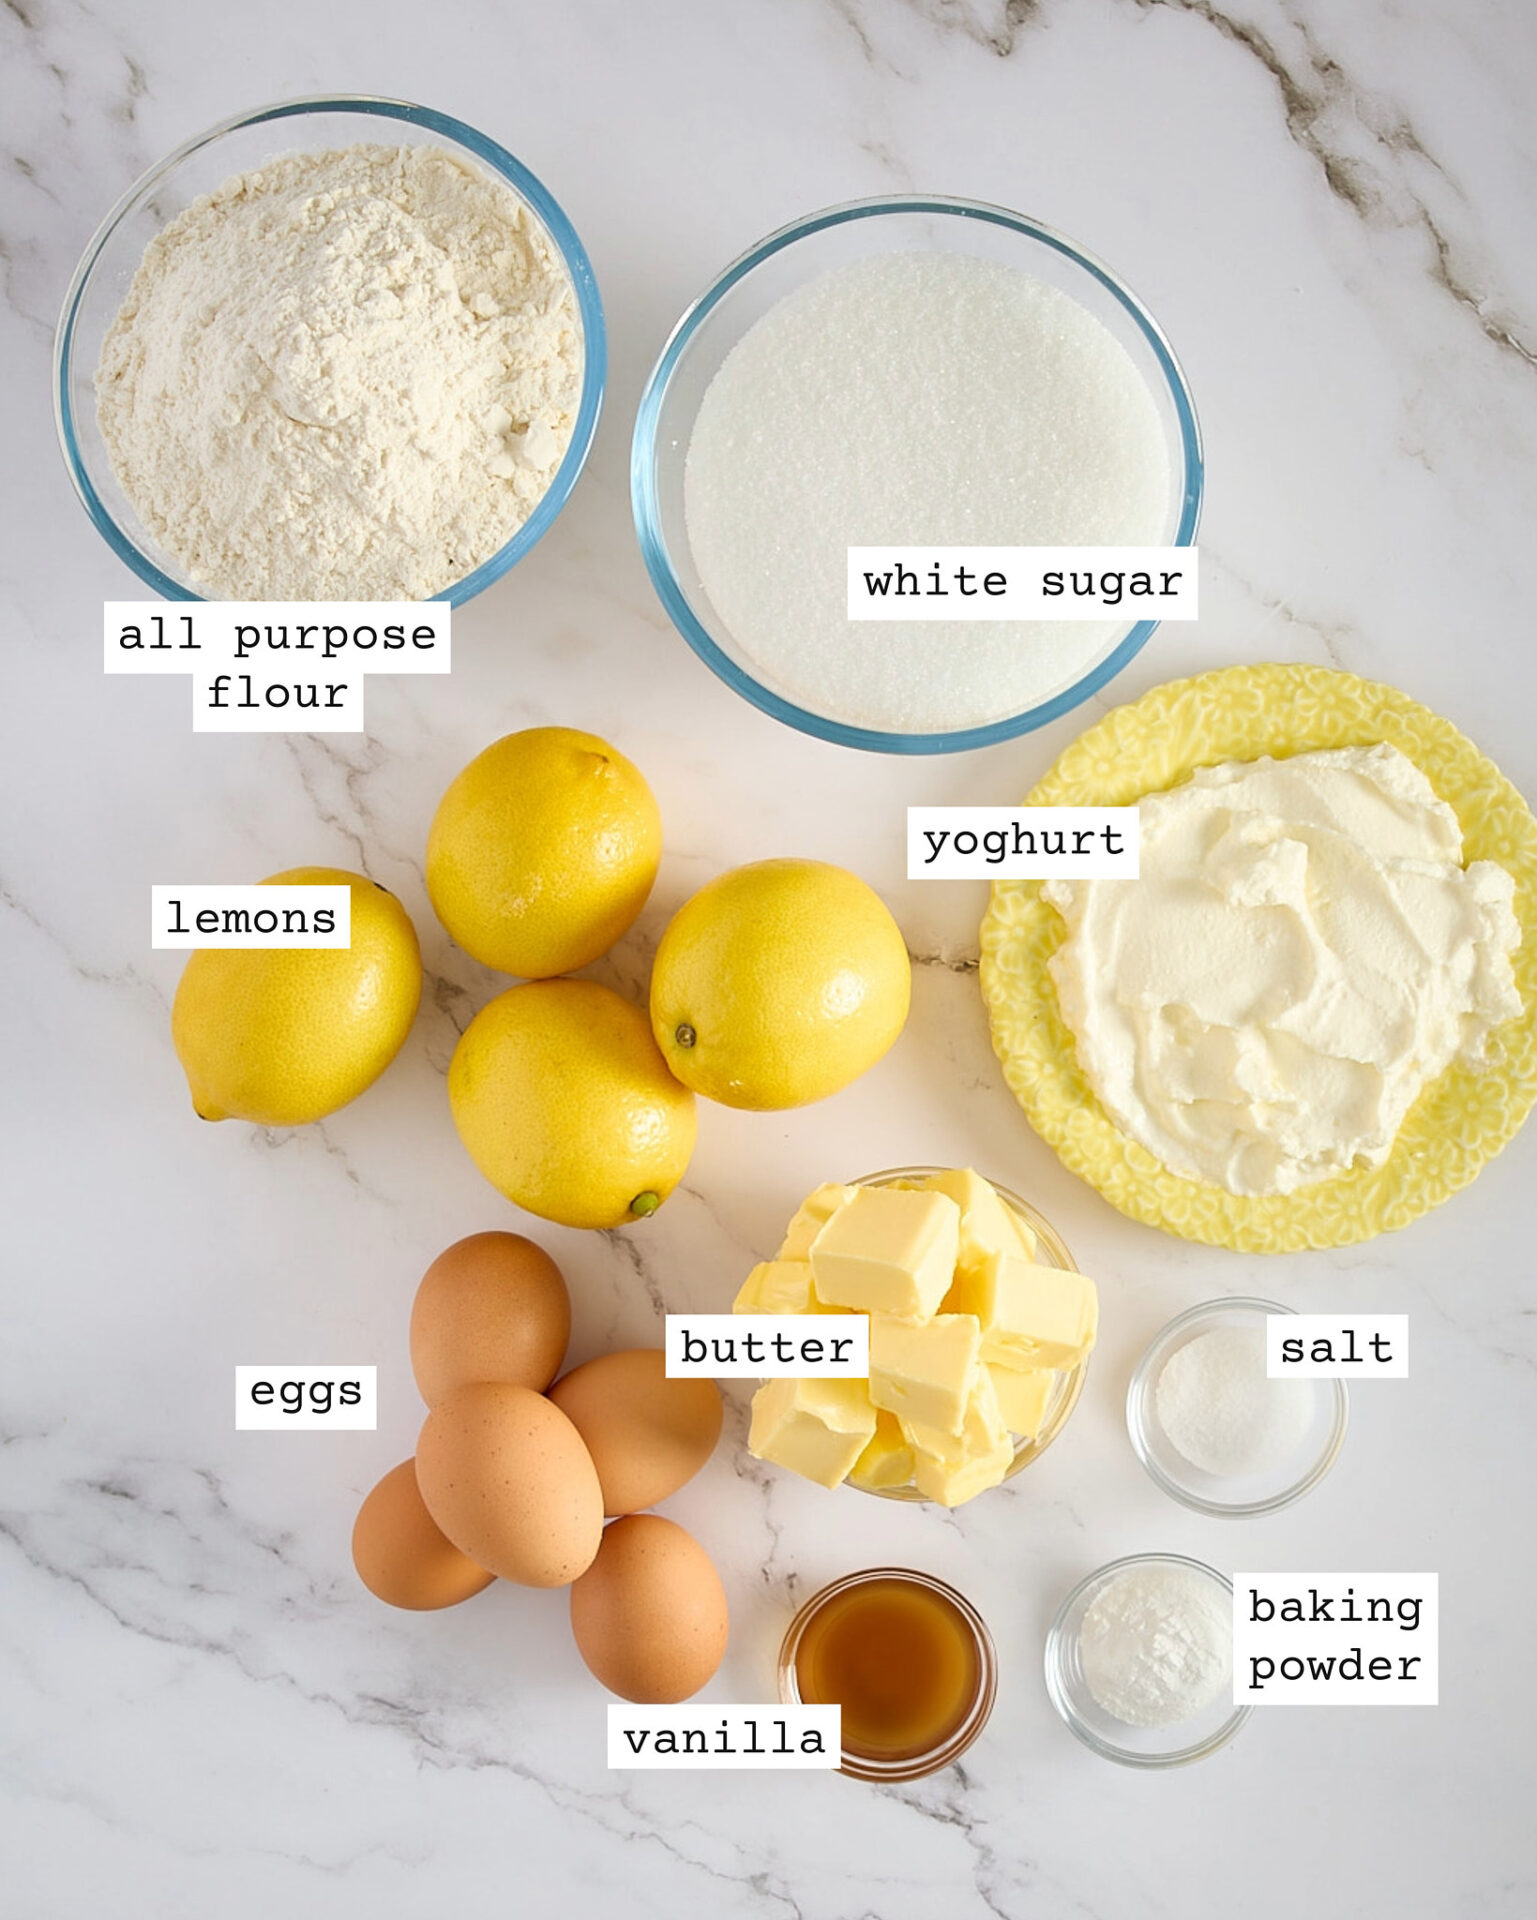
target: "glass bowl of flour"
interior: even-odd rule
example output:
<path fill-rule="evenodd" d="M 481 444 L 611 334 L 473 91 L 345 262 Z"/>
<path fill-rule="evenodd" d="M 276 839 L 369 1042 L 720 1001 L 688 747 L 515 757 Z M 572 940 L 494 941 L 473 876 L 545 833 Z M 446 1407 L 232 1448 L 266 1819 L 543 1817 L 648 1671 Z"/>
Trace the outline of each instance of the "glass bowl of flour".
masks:
<path fill-rule="evenodd" d="M 586 251 L 554 197 L 510 152 L 458 120 L 403 101 L 343 95 L 285 101 L 235 117 L 190 140 L 130 188 L 89 243 L 66 296 L 55 344 L 55 406 L 61 445 L 77 494 L 106 542 L 149 587 L 171 599 L 466 602 L 500 577 L 547 532 L 572 490 L 592 445 L 605 382 L 606 350 L 602 307 Z"/>
<path fill-rule="evenodd" d="M 1123 668 L 1156 628 L 1126 599 L 1094 621 L 848 618 L 849 547 L 1188 546 L 1195 541 L 1204 474 L 1198 425 L 1186 380 L 1164 335 L 1144 306 L 1107 267 L 1048 227 L 997 206 L 911 194 L 861 201 L 811 214 L 771 235 L 726 268 L 680 319 L 651 376 L 636 419 L 631 495 L 642 554 L 664 607 L 691 647 L 731 688 L 779 721 L 840 744 L 893 753 L 940 753 L 987 745 L 1043 725 L 1081 702 Z"/>

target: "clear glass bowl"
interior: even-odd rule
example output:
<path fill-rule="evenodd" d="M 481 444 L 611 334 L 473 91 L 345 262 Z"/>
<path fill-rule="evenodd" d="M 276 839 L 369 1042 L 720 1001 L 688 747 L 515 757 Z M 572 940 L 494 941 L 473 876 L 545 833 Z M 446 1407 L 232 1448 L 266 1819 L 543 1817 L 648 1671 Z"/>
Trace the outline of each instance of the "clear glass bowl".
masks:
<path fill-rule="evenodd" d="M 724 682 L 764 712 L 801 731 L 848 746 L 907 755 L 952 752 L 988 745 L 1040 727 L 1075 707 L 1117 674 L 1145 644 L 1158 622 L 1128 622 L 1107 644 L 1101 656 L 1076 683 L 1024 712 L 953 732 L 898 733 L 857 726 L 803 707 L 767 685 L 736 643 L 704 591 L 690 552 L 684 509 L 684 465 L 696 414 L 713 376 L 741 337 L 786 294 L 828 270 L 871 252 L 957 250 L 1021 268 L 1070 294 L 1108 328 L 1142 373 L 1163 422 L 1170 466 L 1170 516 L 1162 544 L 1189 545 L 1195 541 L 1203 486 L 1201 439 L 1188 384 L 1163 332 L 1139 300 L 1104 264 L 1043 224 L 997 206 L 942 196 L 898 195 L 847 203 L 805 216 L 771 234 L 728 266 L 679 319 L 649 379 L 637 416 L 632 453 L 632 503 L 643 558 L 665 609 L 689 645 Z"/>
<path fill-rule="evenodd" d="M 1039 1433 L 1034 1438 L 1018 1436 L 1013 1459 L 1004 1476 L 1004 1484 L 1041 1456 L 1061 1431 L 1078 1402 L 1088 1370 L 1089 1355 L 1073 1368 L 1057 1370 Z M 1000 1198 L 1034 1231 L 1040 1264 L 1078 1272 L 1065 1242 L 1045 1218 L 1020 1197 L 996 1181 L 988 1180 Z M 852 1184 L 868 1186 L 892 1186 L 919 1180 L 947 1169 L 920 1166 L 890 1169 L 863 1177 Z M 854 1491 L 888 1499 L 926 1503 L 926 1498 L 914 1484 L 900 1487 L 872 1489 L 854 1487 Z"/>
<path fill-rule="evenodd" d="M 1080 1582 L 1065 1599 L 1049 1630 L 1045 1647 L 1045 1682 L 1053 1704 L 1075 1737 L 1102 1757 L 1135 1768 L 1152 1769 L 1180 1766 L 1205 1757 L 1228 1743 L 1254 1711 L 1250 1705 L 1234 1706 L 1230 1687 L 1193 1718 L 1168 1727 L 1135 1727 L 1107 1713 L 1089 1692 L 1080 1661 L 1080 1634 L 1087 1609 L 1113 1578 L 1136 1566 L 1156 1566 L 1188 1568 L 1214 1584 L 1224 1607 L 1232 1607 L 1232 1581 L 1203 1563 L 1177 1555 L 1148 1554 L 1123 1557 L 1102 1567 Z"/>
<path fill-rule="evenodd" d="M 961 1593 L 935 1577 L 913 1570 L 887 1567 L 861 1570 L 829 1585 L 811 1597 L 794 1616 L 782 1642 L 778 1660 L 779 1700 L 790 1705 L 802 1704 L 796 1658 L 806 1629 L 826 1604 L 849 1590 L 879 1581 L 899 1581 L 922 1587 L 950 1602 L 970 1631 L 978 1666 L 977 1690 L 962 1720 L 947 1738 L 922 1754 L 889 1759 L 843 1748 L 840 1771 L 855 1778 L 891 1783 L 914 1780 L 953 1764 L 977 1738 L 989 1717 L 996 1699 L 997 1671 L 995 1646 L 981 1615 Z"/>
<path fill-rule="evenodd" d="M 1278 1511 L 1299 1499 L 1322 1479 L 1339 1455 L 1348 1425 L 1348 1392 L 1341 1378 L 1318 1377 L 1299 1380 L 1294 1385 L 1312 1390 L 1314 1405 L 1310 1426 L 1295 1451 L 1272 1469 L 1246 1476 L 1219 1476 L 1203 1470 L 1184 1458 L 1163 1430 L 1156 1413 L 1156 1385 L 1163 1367 L 1176 1351 L 1198 1335 L 1221 1326 L 1263 1324 L 1267 1316 L 1293 1314 L 1292 1308 L 1252 1296 L 1207 1301 L 1177 1316 L 1162 1329 L 1147 1348 L 1132 1375 L 1127 1394 L 1126 1419 L 1132 1447 L 1153 1480 L 1174 1499 L 1199 1512 L 1217 1517 L 1250 1517 Z"/>
<path fill-rule="evenodd" d="M 584 372 L 578 415 L 566 454 L 550 486 L 526 522 L 498 552 L 434 598 L 462 605 L 506 573 L 547 531 L 569 496 L 589 453 L 598 420 L 606 377 L 606 339 L 601 301 L 588 257 L 570 221 L 538 179 L 504 148 L 452 117 L 402 101 L 364 96 L 320 96 L 279 102 L 230 118 L 185 143 L 141 178 L 112 209 L 85 251 L 66 295 L 55 339 L 54 392 L 57 429 L 70 478 L 86 511 L 115 553 L 154 591 L 172 600 L 204 599 L 141 522 L 116 480 L 98 424 L 93 383 L 104 337 L 119 310 L 148 243 L 193 201 L 232 176 L 294 150 L 322 150 L 362 143 L 443 147 L 476 170 L 505 182 L 541 224 L 571 277 L 583 340 Z"/>

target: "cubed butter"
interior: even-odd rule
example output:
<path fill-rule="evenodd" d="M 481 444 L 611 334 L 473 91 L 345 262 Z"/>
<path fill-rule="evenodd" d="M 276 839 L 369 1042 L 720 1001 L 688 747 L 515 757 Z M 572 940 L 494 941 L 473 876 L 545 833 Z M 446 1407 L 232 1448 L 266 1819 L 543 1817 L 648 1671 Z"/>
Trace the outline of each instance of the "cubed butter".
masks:
<path fill-rule="evenodd" d="M 950 1434 L 960 1434 L 979 1369 L 982 1334 L 978 1319 L 969 1315 L 941 1315 L 922 1325 L 875 1313 L 870 1317 L 870 1360 L 869 1397 L 875 1405 L 912 1422 Z"/>
<path fill-rule="evenodd" d="M 915 1454 L 915 1484 L 923 1496 L 950 1509 L 960 1505 L 1003 1480 L 1014 1458 L 1013 1444 L 1006 1439 L 988 1453 L 971 1456 L 959 1465 L 950 1465 L 928 1454 Z"/>
<path fill-rule="evenodd" d="M 1032 1229 L 999 1195 L 989 1182 L 970 1169 L 948 1169 L 928 1175 L 923 1183 L 924 1189 L 942 1193 L 956 1201 L 961 1213 L 957 1267 L 962 1273 L 979 1268 L 987 1253 L 1009 1252 L 1033 1259 L 1037 1243 Z"/>
<path fill-rule="evenodd" d="M 914 1454 L 897 1416 L 881 1409 L 877 1414 L 875 1431 L 847 1476 L 850 1483 L 870 1492 L 907 1485 L 913 1480 Z"/>
<path fill-rule="evenodd" d="M 784 1467 L 830 1489 L 840 1484 L 863 1453 L 876 1428 L 876 1414 L 863 1381 L 838 1378 L 782 1379 L 767 1382 L 754 1394 L 748 1448 L 754 1456 Z"/>
<path fill-rule="evenodd" d="M 977 1282 L 983 1332 L 982 1356 L 986 1361 L 1024 1371 L 1075 1365 L 1093 1346 L 1097 1327 L 1097 1294 L 1093 1282 L 1073 1271 L 1046 1266 L 1008 1254 L 990 1255 L 984 1263 Z"/>
<path fill-rule="evenodd" d="M 825 1183 L 816 1188 L 802 1204 L 791 1220 L 778 1254 L 778 1259 L 803 1261 L 808 1258 L 813 1241 L 832 1215 L 847 1203 L 859 1189 L 835 1183 Z"/>
<path fill-rule="evenodd" d="M 960 1209 L 948 1195 L 895 1189 L 861 1188 L 829 1218 L 812 1243 L 810 1257 L 816 1294 L 825 1303 L 917 1322 L 933 1317 L 952 1283 L 959 1243 Z"/>
<path fill-rule="evenodd" d="M 1056 1378 L 1050 1370 L 1019 1371 L 1010 1367 L 985 1364 L 982 1370 L 991 1380 L 1001 1417 L 1010 1433 L 1033 1439 L 1040 1431 Z"/>
<path fill-rule="evenodd" d="M 803 1259 L 762 1262 L 753 1268 L 734 1300 L 732 1311 L 739 1314 L 803 1314 L 818 1311 L 813 1292 L 811 1270 L 808 1262 Z"/>
<path fill-rule="evenodd" d="M 984 1365 L 978 1367 L 975 1380 L 967 1399 L 959 1432 L 953 1433 L 917 1421 L 903 1420 L 903 1433 L 916 1454 L 924 1454 L 950 1468 L 958 1468 L 974 1457 L 990 1456 L 1009 1440 L 1010 1431 L 1002 1415 L 990 1370 Z"/>

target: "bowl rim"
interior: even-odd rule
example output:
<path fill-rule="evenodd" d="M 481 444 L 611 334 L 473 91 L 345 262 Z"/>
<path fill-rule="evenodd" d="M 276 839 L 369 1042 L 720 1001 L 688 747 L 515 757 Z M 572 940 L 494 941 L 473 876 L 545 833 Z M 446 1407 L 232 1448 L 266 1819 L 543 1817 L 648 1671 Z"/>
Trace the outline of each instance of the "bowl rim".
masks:
<path fill-rule="evenodd" d="M 1045 223 L 994 203 L 941 194 L 902 193 L 867 197 L 826 207 L 782 225 L 731 261 L 679 316 L 650 374 L 637 411 L 631 452 L 631 498 L 637 536 L 651 582 L 672 622 L 696 654 L 734 691 L 768 715 L 813 737 L 869 751 L 916 755 L 966 751 L 994 744 L 1040 728 L 1080 705 L 1120 672 L 1141 649 L 1160 622 L 1138 621 L 1108 656 L 1067 689 L 1023 713 L 973 727 L 944 732 L 900 733 L 852 725 L 817 714 L 770 690 L 724 652 L 692 610 L 680 587 L 662 534 L 655 476 L 657 431 L 662 405 L 681 359 L 703 320 L 740 281 L 770 257 L 810 235 L 851 221 L 890 214 L 929 213 L 978 220 L 1017 232 L 1072 260 L 1100 283 L 1127 312 L 1152 350 L 1175 406 L 1186 481 L 1173 545 L 1194 545 L 1205 487 L 1202 437 L 1188 381 L 1164 332 L 1143 302 L 1103 261 Z"/>
<path fill-rule="evenodd" d="M 1185 1765 L 1211 1755 L 1229 1743 L 1253 1714 L 1253 1704 L 1230 1702 L 1231 1712 L 1206 1738 L 1163 1753 L 1141 1753 L 1114 1744 L 1085 1723 L 1068 1697 L 1063 1679 L 1067 1619 L 1084 1594 L 1122 1571 L 1142 1565 L 1182 1566 L 1213 1580 L 1233 1598 L 1233 1581 L 1219 1570 L 1191 1556 L 1151 1551 L 1123 1556 L 1097 1567 L 1076 1583 L 1056 1610 L 1046 1636 L 1043 1658 L 1044 1680 L 1049 1698 L 1069 1731 L 1083 1744 L 1103 1758 L 1137 1769 L 1154 1770 Z"/>
<path fill-rule="evenodd" d="M 1193 1305 L 1168 1321 L 1150 1338 L 1129 1379 L 1125 1404 L 1126 1425 L 1132 1449 L 1154 1483 L 1177 1502 L 1204 1515 L 1221 1518 L 1250 1518 L 1280 1511 L 1308 1494 L 1330 1471 L 1342 1450 L 1349 1423 L 1349 1399 L 1347 1385 L 1339 1375 L 1315 1381 L 1327 1391 L 1333 1415 L 1330 1430 L 1320 1453 L 1296 1479 L 1273 1494 L 1253 1501 L 1225 1502 L 1207 1496 L 1176 1479 L 1160 1463 L 1150 1446 L 1146 1419 L 1156 1385 L 1152 1370 L 1171 1356 L 1172 1344 L 1180 1335 L 1206 1321 L 1214 1322 L 1233 1312 L 1243 1315 L 1296 1315 L 1297 1309 L 1255 1295 L 1218 1296 Z"/>
<path fill-rule="evenodd" d="M 52 377 L 55 429 L 72 484 L 89 517 L 120 560 L 166 600 L 201 603 L 206 598 L 167 575 L 124 530 L 97 493 L 82 460 L 69 386 L 80 307 L 100 255 L 122 220 L 186 159 L 231 133 L 269 122 L 328 113 L 351 113 L 420 126 L 470 152 L 504 180 L 545 226 L 571 279 L 583 333 L 582 386 L 576 421 L 562 463 L 534 510 L 504 545 L 473 571 L 431 598 L 458 607 L 506 573 L 549 529 L 576 484 L 593 444 L 606 387 L 607 340 L 602 301 L 588 254 L 564 210 L 538 178 L 499 143 L 449 114 L 395 97 L 366 94 L 318 94 L 281 100 L 229 116 L 186 140 L 129 185 L 103 219 L 83 251 L 64 296 L 54 338 Z"/>

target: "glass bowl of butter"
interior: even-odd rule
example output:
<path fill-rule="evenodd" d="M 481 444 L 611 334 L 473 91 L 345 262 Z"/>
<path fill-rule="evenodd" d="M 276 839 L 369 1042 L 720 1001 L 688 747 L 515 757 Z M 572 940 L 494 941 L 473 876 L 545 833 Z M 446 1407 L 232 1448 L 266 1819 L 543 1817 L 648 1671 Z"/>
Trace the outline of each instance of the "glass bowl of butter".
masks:
<path fill-rule="evenodd" d="M 830 1488 L 845 1484 L 878 1497 L 958 1506 L 1014 1476 L 1043 1453 L 1064 1427 L 1080 1396 L 1097 1327 L 1097 1293 L 1054 1228 L 1023 1198 L 972 1170 L 910 1165 L 816 1188 L 796 1212 L 775 1258 L 755 1267 L 736 1297 L 735 1312 L 866 1313 L 870 1320 L 870 1378 L 770 1380 L 755 1395 L 749 1446 L 755 1455 Z"/>

